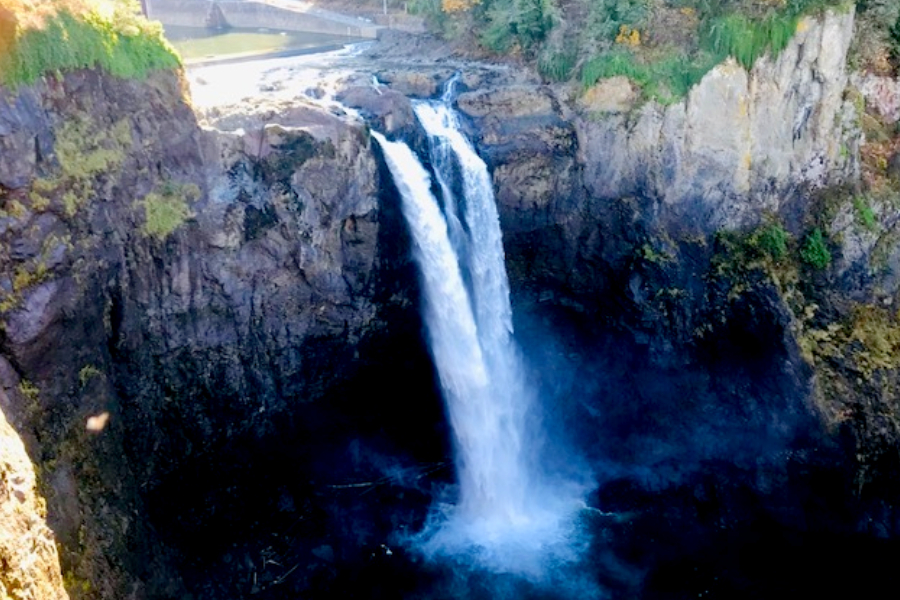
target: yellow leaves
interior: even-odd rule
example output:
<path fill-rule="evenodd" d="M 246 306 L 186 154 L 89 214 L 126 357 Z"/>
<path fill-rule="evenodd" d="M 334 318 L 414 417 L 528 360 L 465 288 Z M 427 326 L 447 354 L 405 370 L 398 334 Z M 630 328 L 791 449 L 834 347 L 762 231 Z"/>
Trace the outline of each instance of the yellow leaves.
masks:
<path fill-rule="evenodd" d="M 481 2 L 478 0 L 442 0 L 442 10 L 446 13 L 454 13 L 463 12 L 469 10 Z"/>
<path fill-rule="evenodd" d="M 634 47 L 640 46 L 641 42 L 641 35 L 638 29 L 630 27 L 629 25 L 623 24 L 619 27 L 619 32 L 614 42 L 618 44 Z"/>

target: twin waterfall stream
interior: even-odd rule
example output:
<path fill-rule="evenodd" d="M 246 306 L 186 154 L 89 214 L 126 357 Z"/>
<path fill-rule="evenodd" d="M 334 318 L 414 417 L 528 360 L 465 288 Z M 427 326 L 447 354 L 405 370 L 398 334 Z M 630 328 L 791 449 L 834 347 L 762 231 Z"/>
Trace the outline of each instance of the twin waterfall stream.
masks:
<path fill-rule="evenodd" d="M 552 481 L 542 472 L 538 447 L 542 438 L 535 410 L 537 401 L 513 337 L 512 312 L 497 208 L 488 169 L 460 130 L 458 117 L 451 105 L 452 83 L 441 101 L 415 101 L 415 114 L 429 137 L 430 158 L 441 199 L 432 194 L 432 178 L 410 148 L 402 141 L 391 141 L 374 131 L 401 196 L 403 214 L 409 226 L 423 288 L 424 314 L 430 345 L 454 436 L 459 494 L 454 506 L 436 507 L 431 526 L 419 535 L 417 546 L 427 556 L 467 556 L 489 570 L 533 576 L 543 570 L 548 554 L 561 558 L 560 552 L 571 553 L 570 539 L 579 503 L 578 494 L 563 482 Z"/>

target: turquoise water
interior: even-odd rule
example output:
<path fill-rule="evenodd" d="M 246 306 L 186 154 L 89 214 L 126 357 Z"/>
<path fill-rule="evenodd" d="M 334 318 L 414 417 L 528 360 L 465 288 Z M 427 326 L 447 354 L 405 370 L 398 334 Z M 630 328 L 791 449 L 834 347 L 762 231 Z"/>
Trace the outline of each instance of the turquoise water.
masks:
<path fill-rule="evenodd" d="M 319 49 L 329 49 L 349 43 L 363 41 L 358 38 L 316 33 L 278 31 L 265 29 L 252 29 L 232 28 L 224 30 L 216 30 L 201 28 L 165 26 L 165 35 L 187 63 L 209 60 L 248 57 L 280 53 L 315 51 Z"/>

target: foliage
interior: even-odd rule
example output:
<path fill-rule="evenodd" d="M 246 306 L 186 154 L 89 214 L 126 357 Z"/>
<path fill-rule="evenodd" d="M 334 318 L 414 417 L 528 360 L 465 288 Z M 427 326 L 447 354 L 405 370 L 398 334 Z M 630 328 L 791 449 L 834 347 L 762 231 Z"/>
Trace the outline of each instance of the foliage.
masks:
<path fill-rule="evenodd" d="M 656 100 L 664 104 L 676 101 L 688 92 L 716 62 L 711 54 L 699 53 L 692 58 L 682 54 L 671 54 L 654 61 L 644 62 L 630 49 L 619 48 L 610 52 L 602 54 L 590 60 L 582 67 L 581 80 L 584 87 L 589 87 L 601 79 L 617 76 L 625 76 L 642 88 L 645 97 Z"/>
<path fill-rule="evenodd" d="M 132 142 L 132 131 L 129 120 L 123 119 L 106 128 L 91 119 L 73 117 L 63 123 L 55 133 L 54 153 L 61 169 L 56 176 L 36 180 L 32 186 L 34 198 L 41 204 L 49 205 L 51 196 L 57 195 L 61 198 L 65 214 L 71 218 L 91 200 L 94 179 L 120 167 Z"/>
<path fill-rule="evenodd" d="M 93 121 L 69 119 L 57 131 L 54 149 L 65 177 L 81 180 L 107 172 L 117 167 L 123 162 L 126 149 L 130 148 L 132 141 L 132 131 L 129 121 L 125 119 L 119 121 L 107 129 L 101 127 Z"/>
<path fill-rule="evenodd" d="M 772 223 L 762 227 L 750 237 L 750 243 L 772 259 L 777 262 L 785 258 L 787 254 L 788 234 L 780 223 Z"/>
<path fill-rule="evenodd" d="M 832 257 L 821 229 L 817 227 L 807 236 L 800 250 L 800 256 L 802 261 L 815 269 L 820 270 L 827 268 L 831 263 Z"/>
<path fill-rule="evenodd" d="M 167 183 L 157 192 L 150 193 L 141 202 L 145 212 L 145 223 L 143 229 L 144 233 L 159 240 L 164 240 L 177 229 L 193 216 L 188 203 L 198 200 L 201 192 L 196 185 L 190 184 L 182 185 Z"/>
<path fill-rule="evenodd" d="M 582 67 L 581 74 L 582 85 L 589 87 L 599 80 L 621 75 L 629 78 L 639 85 L 643 85 L 649 82 L 650 78 L 649 70 L 643 65 L 638 62 L 633 52 L 625 49 L 617 49 L 617 50 L 599 55 L 591 59 Z"/>
<path fill-rule="evenodd" d="M 770 220 L 748 232 L 722 231 L 716 234 L 716 252 L 713 258 L 713 274 L 731 280 L 733 286 L 732 293 L 740 293 L 749 280 L 748 274 L 756 272 L 764 273 L 771 281 L 781 286 L 796 279 L 796 269 L 795 248 L 790 235 L 777 220 Z"/>
<path fill-rule="evenodd" d="M 892 26 L 888 29 L 888 36 L 889 52 L 892 59 L 896 62 L 900 61 L 900 12 L 898 15 Z"/>
<path fill-rule="evenodd" d="M 649 5 L 648 0 L 597 0 L 591 3 L 587 26 L 587 36 L 596 44 L 609 46 L 609 42 L 614 40 L 625 31 L 629 32 L 637 29 L 647 16 Z"/>
<path fill-rule="evenodd" d="M 515 34 L 521 46 L 526 49 L 532 48 L 535 44 L 544 40 L 552 25 L 551 8 L 549 0 L 515 0 L 514 5 L 517 16 L 515 23 Z"/>
<path fill-rule="evenodd" d="M 758 58 L 768 53 L 775 56 L 786 47 L 796 30 L 801 16 L 831 7 L 846 4 L 846 0 L 781 0 L 770 2 L 751 2 L 744 0 L 599 0 L 592 2 L 581 47 L 592 49 L 592 55 L 584 61 L 580 76 L 583 85 L 590 86 L 603 77 L 623 75 L 633 79 L 643 90 L 644 97 L 664 102 L 678 101 L 712 68 L 727 57 L 732 55 L 743 67 L 750 68 Z M 672 17 L 659 17 L 663 13 L 677 15 L 675 22 L 684 29 L 669 46 L 656 46 L 660 27 L 672 26 Z"/>
<path fill-rule="evenodd" d="M 538 58 L 537 67 L 540 74 L 548 79 L 558 81 L 564 81 L 569 79 L 576 64 L 577 58 L 577 52 L 573 49 L 561 50 L 549 49 L 545 49 Z"/>
<path fill-rule="evenodd" d="M 637 251 L 637 257 L 648 263 L 658 265 L 663 265 L 674 261 L 674 257 L 665 250 L 657 251 L 651 243 L 643 243 Z"/>
<path fill-rule="evenodd" d="M 705 49 L 715 56 L 723 57 L 732 56 L 747 69 L 751 68 L 757 59 L 768 52 L 776 56 L 786 47 L 797 28 L 797 16 L 781 13 L 771 16 L 761 21 L 756 21 L 739 14 L 731 14 L 709 21 L 701 32 L 701 43 Z"/>
<path fill-rule="evenodd" d="M 150 23 L 135 13 L 133 4 L 120 2 L 113 4 L 94 2 L 79 10 L 76 3 L 57 0 L 49 6 L 60 7 L 58 11 L 49 13 L 31 27 L 18 26 L 11 48 L 0 57 L 0 82 L 12 87 L 33 82 L 45 74 L 81 68 L 100 67 L 116 76 L 126 78 L 141 78 L 156 69 L 177 67 L 181 61 L 163 36 L 159 23 Z"/>
<path fill-rule="evenodd" d="M 873 210 L 865 197 L 859 196 L 855 196 L 853 199 L 853 204 L 856 220 L 867 230 L 871 232 L 877 231 L 878 227 L 876 218 Z"/>
<path fill-rule="evenodd" d="M 480 0 L 442 0 L 441 5 L 442 12 L 450 13 L 461 12 L 471 10 L 474 6 L 480 2 Z"/>
<path fill-rule="evenodd" d="M 427 20 L 443 14 L 444 10 L 441 0 L 411 0 L 406 7 L 410 14 L 419 15 L 425 17 Z"/>
<path fill-rule="evenodd" d="M 900 315 L 880 306 L 857 304 L 851 308 L 846 318 L 838 322 L 830 324 L 827 328 L 807 331 L 801 339 L 804 351 L 810 360 L 818 362 L 825 360 L 839 361 L 843 366 L 848 367 L 855 373 L 870 377 L 878 370 L 900 369 Z M 828 373 L 833 377 L 836 373 Z"/>
<path fill-rule="evenodd" d="M 545 39 L 553 26 L 553 6 L 551 0 L 487 0 L 482 4 L 484 8 L 480 30 L 480 39 L 482 44 L 496 53 L 510 53 L 514 48 L 531 54 L 536 46 Z"/>
<path fill-rule="evenodd" d="M 91 364 L 87 364 L 79 372 L 79 380 L 82 387 L 84 387 L 91 379 L 95 377 L 102 376 L 102 372 L 98 368 Z"/>

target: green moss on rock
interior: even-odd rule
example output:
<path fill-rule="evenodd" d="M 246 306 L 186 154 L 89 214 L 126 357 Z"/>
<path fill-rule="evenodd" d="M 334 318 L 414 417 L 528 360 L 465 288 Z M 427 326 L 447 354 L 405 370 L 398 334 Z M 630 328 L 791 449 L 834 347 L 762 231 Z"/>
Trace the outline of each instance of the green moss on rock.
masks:
<path fill-rule="evenodd" d="M 200 189 L 195 184 L 178 184 L 168 183 L 155 192 L 152 192 L 143 198 L 140 202 L 144 209 L 145 221 L 143 228 L 144 235 L 160 240 L 164 240 L 194 215 L 188 206 L 200 197 Z"/>

